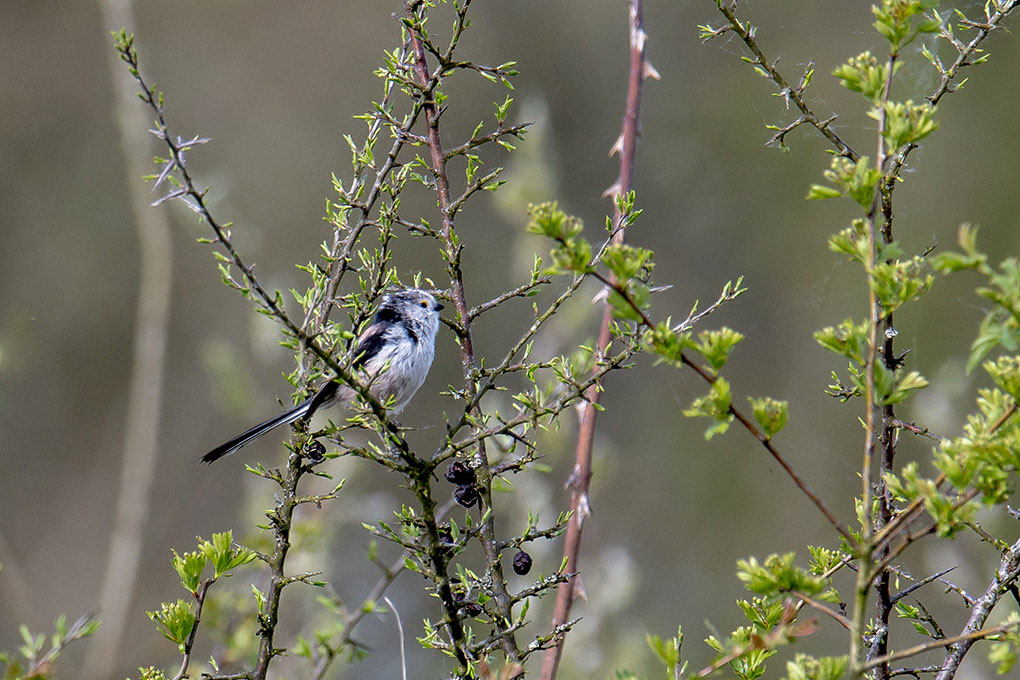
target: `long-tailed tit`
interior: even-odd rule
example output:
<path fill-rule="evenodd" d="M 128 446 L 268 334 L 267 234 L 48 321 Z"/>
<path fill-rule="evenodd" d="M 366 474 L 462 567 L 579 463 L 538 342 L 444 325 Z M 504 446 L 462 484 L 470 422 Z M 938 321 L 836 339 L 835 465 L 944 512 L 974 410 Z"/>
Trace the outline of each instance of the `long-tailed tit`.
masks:
<path fill-rule="evenodd" d="M 399 413 L 423 384 L 433 361 L 435 341 L 439 325 L 439 310 L 444 309 L 430 293 L 417 289 L 406 289 L 385 295 L 373 322 L 359 337 L 352 365 L 373 395 L 383 403 L 391 401 L 390 412 Z M 288 410 L 253 427 L 215 448 L 201 458 L 203 462 L 211 463 L 238 450 L 243 446 L 282 425 L 304 418 L 310 418 L 318 408 L 339 401 L 347 405 L 354 399 L 355 390 L 330 379 L 314 395 Z"/>

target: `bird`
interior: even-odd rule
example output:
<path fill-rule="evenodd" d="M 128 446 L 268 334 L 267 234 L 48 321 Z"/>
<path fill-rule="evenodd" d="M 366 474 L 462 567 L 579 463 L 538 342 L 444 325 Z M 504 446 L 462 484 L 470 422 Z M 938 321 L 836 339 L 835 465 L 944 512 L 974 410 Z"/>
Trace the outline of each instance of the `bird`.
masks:
<path fill-rule="evenodd" d="M 392 414 L 400 413 L 423 384 L 433 362 L 439 323 L 439 311 L 444 308 L 430 292 L 416 288 L 407 288 L 385 294 L 371 324 L 359 335 L 351 368 L 362 374 L 363 382 L 374 396 L 387 406 Z M 202 462 L 211 463 L 232 453 L 276 428 L 303 418 L 310 418 L 318 408 L 329 405 L 338 400 L 345 405 L 354 400 L 355 390 L 330 379 L 315 394 L 293 407 L 252 427 L 211 450 L 201 458 Z"/>

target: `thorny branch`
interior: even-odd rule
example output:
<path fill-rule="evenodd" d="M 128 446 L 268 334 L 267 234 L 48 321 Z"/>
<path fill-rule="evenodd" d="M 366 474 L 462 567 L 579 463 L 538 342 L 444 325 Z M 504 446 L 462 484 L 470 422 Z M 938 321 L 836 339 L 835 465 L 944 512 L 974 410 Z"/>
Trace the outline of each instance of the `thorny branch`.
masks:
<path fill-rule="evenodd" d="M 621 134 L 613 150 L 619 154 L 619 173 L 615 184 L 605 193 L 614 199 L 614 225 L 622 225 L 623 216 L 620 212 L 618 197 L 632 191 L 636 147 L 639 130 L 639 117 L 642 85 L 645 78 L 655 72 L 647 60 L 642 0 L 629 0 L 630 59 L 627 95 Z M 580 417 L 574 467 L 567 484 L 571 496 L 570 503 L 571 518 L 568 524 L 564 548 L 565 572 L 573 574 L 578 572 L 581 537 L 584 519 L 590 513 L 588 491 L 591 474 L 591 461 L 595 432 L 597 408 L 602 386 L 596 381 L 585 393 L 585 404 Z M 577 588 L 576 576 L 559 585 L 552 621 L 553 630 L 565 626 L 569 619 Z M 561 635 L 547 652 L 543 662 L 541 680 L 555 680 L 566 637 Z M 610 343 L 611 308 L 607 301 L 604 306 L 597 346 L 599 356 L 604 355 Z M 615 243 L 623 243 L 625 231 L 618 228 L 611 240 Z"/>
<path fill-rule="evenodd" d="M 1011 626 L 1001 626 L 990 631 L 983 628 L 992 610 L 1011 585 L 1015 584 L 1020 574 L 1020 539 L 1005 551 L 994 576 L 985 591 L 972 606 L 970 616 L 960 635 L 948 641 L 946 655 L 936 680 L 950 680 L 954 678 L 961 662 L 975 641 L 995 633 L 1007 630 Z"/>

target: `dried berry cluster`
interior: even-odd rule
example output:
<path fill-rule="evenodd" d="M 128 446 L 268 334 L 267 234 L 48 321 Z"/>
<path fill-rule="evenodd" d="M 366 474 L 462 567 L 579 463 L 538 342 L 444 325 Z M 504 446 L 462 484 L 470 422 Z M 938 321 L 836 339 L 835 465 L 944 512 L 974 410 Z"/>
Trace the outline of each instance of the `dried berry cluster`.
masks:
<path fill-rule="evenodd" d="M 475 471 L 467 463 L 460 461 L 454 461 L 448 467 L 444 476 L 446 480 L 458 486 L 453 495 L 456 502 L 462 506 L 470 508 L 479 502 L 480 496 L 476 481 Z"/>

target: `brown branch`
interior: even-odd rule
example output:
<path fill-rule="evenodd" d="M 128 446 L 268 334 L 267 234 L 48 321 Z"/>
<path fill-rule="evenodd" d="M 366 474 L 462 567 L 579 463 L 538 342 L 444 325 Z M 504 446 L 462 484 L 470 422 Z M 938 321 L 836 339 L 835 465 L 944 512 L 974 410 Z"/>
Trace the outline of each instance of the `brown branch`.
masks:
<path fill-rule="evenodd" d="M 926 437 L 937 442 L 945 441 L 945 437 L 931 432 L 928 427 L 923 428 L 914 423 L 895 418 L 888 423 L 898 429 L 902 429 L 910 432 L 916 435 Z"/>
<path fill-rule="evenodd" d="M 879 530 L 893 519 L 893 497 L 886 484 L 885 475 L 893 473 L 899 432 L 893 422 L 896 418 L 895 407 L 892 403 L 881 406 L 881 451 L 877 484 L 878 508 L 878 522 L 875 529 Z M 876 635 L 869 658 L 883 656 L 888 653 L 890 623 L 893 607 L 889 572 L 884 569 L 878 576 L 874 585 L 877 596 L 876 606 L 878 623 L 875 628 L 883 633 Z M 881 350 L 875 345 L 871 345 L 870 362 L 872 369 L 880 354 L 884 367 L 893 372 L 903 361 L 895 355 L 894 343 L 896 334 L 892 313 L 884 314 L 881 305 L 876 300 L 873 315 L 880 318 L 873 326 L 875 334 L 880 330 L 884 339 Z M 893 216 L 892 191 L 885 188 L 886 184 L 880 184 L 869 216 L 869 230 L 872 242 L 877 249 L 876 221 L 878 217 L 877 210 L 881 210 L 882 219 L 881 234 L 883 245 L 893 244 Z M 879 130 L 876 166 L 881 172 L 886 162 L 885 149 L 885 109 L 889 98 L 897 54 L 891 53 L 886 68 L 886 80 L 879 111 Z M 876 672 L 876 680 L 890 680 L 888 663 L 879 666 Z M 873 553 L 878 560 L 883 559 L 886 548 L 880 548 Z M 869 415 L 874 410 L 869 408 Z"/>
<path fill-rule="evenodd" d="M 771 441 L 745 414 L 731 404 L 729 408 L 729 413 L 740 422 L 749 433 L 757 439 L 780 465 L 797 486 L 809 499 L 837 531 L 852 544 L 854 539 L 838 520 L 824 502 L 810 488 L 774 446 Z M 681 362 L 692 369 L 708 383 L 713 385 L 719 377 L 713 375 L 684 354 L 681 354 Z"/>
<path fill-rule="evenodd" d="M 950 638 L 941 639 L 919 644 L 909 648 L 867 661 L 862 667 L 863 672 L 880 665 L 911 657 L 929 650 L 947 647 L 960 643 L 967 643 L 968 648 L 977 640 L 982 639 L 1005 632 L 1020 625 L 1020 621 L 994 627 L 981 629 Z M 943 680 L 944 676 L 941 671 L 936 680 Z M 950 675 L 944 677 L 951 678 L 954 676 Z"/>
<path fill-rule="evenodd" d="M 635 154 L 638 134 L 642 84 L 648 70 L 642 0 L 629 0 L 629 19 L 630 49 L 628 87 L 621 134 L 613 150 L 619 153 L 619 172 L 615 184 L 607 192 L 614 201 L 614 225 L 621 225 L 623 219 L 617 198 L 632 191 Z M 591 462 L 596 423 L 597 407 L 601 392 L 601 382 L 589 387 L 585 395 L 586 403 L 580 417 L 578 439 L 575 454 L 575 464 L 567 483 L 571 495 L 570 506 L 571 517 L 567 527 L 564 549 L 565 573 L 574 574 L 578 572 L 580 545 L 584 519 L 589 512 L 588 489 L 591 476 Z M 577 585 L 577 576 L 572 576 L 558 588 L 551 628 L 555 630 L 564 626 L 569 620 Z M 566 636 L 560 635 L 545 654 L 540 680 L 555 680 Z M 603 355 L 610 343 L 611 308 L 607 301 L 604 305 L 597 347 L 599 355 Z M 611 240 L 615 243 L 623 243 L 625 230 L 619 228 Z"/>
<path fill-rule="evenodd" d="M 807 596 L 798 592 L 791 591 L 791 594 L 805 604 L 827 615 L 837 622 L 846 629 L 850 631 L 851 625 L 849 619 L 837 612 Z"/>
<path fill-rule="evenodd" d="M 181 666 L 173 680 L 181 680 L 187 676 L 187 672 L 190 664 L 191 655 L 202 614 L 204 604 L 208 588 L 215 582 L 214 577 L 203 581 L 199 588 L 194 594 L 197 604 L 197 608 L 195 618 L 190 632 L 188 638 L 185 643 L 183 656 Z"/>
<path fill-rule="evenodd" d="M 1005 551 L 994 576 L 985 591 L 976 601 L 961 635 L 950 640 L 945 658 L 936 680 L 950 680 L 955 677 L 959 665 L 975 641 L 995 632 L 1001 632 L 1018 624 L 1016 622 L 992 630 L 982 629 L 992 610 L 1011 585 L 1020 577 L 1020 539 Z"/>
<path fill-rule="evenodd" d="M 452 200 L 446 168 L 448 157 L 442 146 L 439 130 L 439 111 L 434 98 L 434 89 L 428 88 L 431 79 L 426 58 L 426 47 L 421 39 L 420 22 L 414 3 L 405 1 L 405 13 L 410 30 L 414 72 L 423 88 L 420 99 L 427 126 L 426 140 L 430 155 L 434 186 L 442 216 L 441 240 L 450 281 L 450 293 L 459 321 L 458 335 L 465 386 L 466 401 L 470 403 L 476 389 L 474 378 L 477 371 L 471 329 L 470 309 L 467 305 L 461 266 L 462 246 L 456 234 L 454 220 L 461 203 L 477 189 L 477 185 L 468 188 L 460 198 Z M 415 489 L 423 506 L 423 519 L 426 523 L 433 563 L 437 573 L 439 595 L 445 609 L 456 657 L 464 673 L 469 667 L 468 641 L 458 614 L 458 605 L 454 599 L 446 571 L 446 558 L 439 545 L 439 538 L 434 521 L 428 521 L 431 510 L 428 506 L 435 503 L 425 493 L 431 471 L 430 467 L 422 484 L 415 482 Z M 492 600 L 502 621 L 512 622 L 512 598 L 506 588 L 494 526 L 494 513 L 490 512 L 480 526 L 479 539 L 486 557 Z M 476 468 L 483 504 L 492 509 L 492 479 L 487 460 L 484 441 L 479 441 L 476 454 L 478 464 Z M 517 662 L 522 659 L 512 630 L 503 630 L 499 642 L 508 659 Z M 465 16 L 470 0 L 457 7 L 458 22 L 446 56 L 435 55 L 446 61 L 466 26 Z M 436 73 L 446 70 L 441 65 Z"/>

